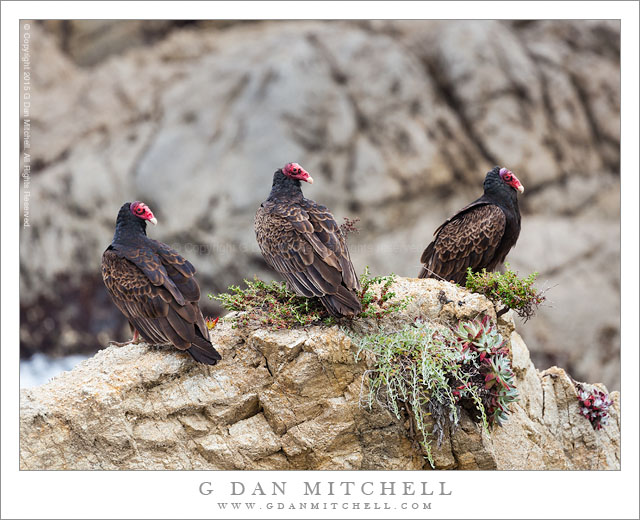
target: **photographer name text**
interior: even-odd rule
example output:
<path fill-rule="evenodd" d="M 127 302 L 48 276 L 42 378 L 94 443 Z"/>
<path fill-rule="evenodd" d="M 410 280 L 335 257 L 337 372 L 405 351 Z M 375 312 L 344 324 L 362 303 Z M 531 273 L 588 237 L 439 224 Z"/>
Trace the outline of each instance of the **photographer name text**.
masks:
<path fill-rule="evenodd" d="M 319 481 L 313 482 L 305 481 L 294 486 L 290 486 L 287 481 L 246 484 L 240 481 L 232 481 L 225 484 L 220 494 L 215 490 L 212 482 L 204 481 L 199 484 L 199 493 L 206 496 L 223 494 L 229 496 L 286 496 L 291 487 L 295 488 L 291 491 L 297 496 L 372 496 L 437 496 L 451 496 L 452 492 L 444 481 L 433 482 L 425 481 L 381 481 L 377 482 L 369 481 L 358 483 L 354 481 L 326 482 Z"/>

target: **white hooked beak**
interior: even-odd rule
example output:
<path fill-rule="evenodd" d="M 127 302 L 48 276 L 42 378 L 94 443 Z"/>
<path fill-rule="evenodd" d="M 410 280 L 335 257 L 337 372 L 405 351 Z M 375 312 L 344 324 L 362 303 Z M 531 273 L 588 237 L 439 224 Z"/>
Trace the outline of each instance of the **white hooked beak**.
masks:
<path fill-rule="evenodd" d="M 154 217 L 152 217 L 152 218 L 148 220 L 154 225 L 158 224 L 157 223 L 157 219 Z"/>
<path fill-rule="evenodd" d="M 525 192 L 524 191 L 524 187 L 525 186 L 521 185 L 516 189 L 521 193 Z"/>

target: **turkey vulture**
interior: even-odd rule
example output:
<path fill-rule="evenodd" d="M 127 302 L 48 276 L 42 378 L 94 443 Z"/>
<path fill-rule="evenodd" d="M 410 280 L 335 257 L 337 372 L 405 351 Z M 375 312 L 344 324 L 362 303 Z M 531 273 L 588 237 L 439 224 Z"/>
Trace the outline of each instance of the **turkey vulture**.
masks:
<path fill-rule="evenodd" d="M 127 202 L 119 209 L 113 241 L 103 254 L 102 261 L 103 280 L 114 303 L 127 318 L 134 333 L 133 341 L 138 342 L 138 336 L 150 344 L 172 344 L 180 350 L 186 350 L 196 361 L 213 366 L 221 357 L 211 344 L 202 313 L 199 308 L 200 288 L 194 277 L 195 267 L 167 245 L 146 236 L 146 222 L 149 221 L 155 225 L 157 221 L 150 209 L 142 202 L 137 201 L 132 203 Z"/>
<path fill-rule="evenodd" d="M 260 205 L 255 218 L 255 230 L 258 244 L 267 263 L 285 278 L 290 289 L 300 296 L 319 298 L 329 313 L 334 317 L 353 316 L 362 312 L 361 304 L 357 293 L 360 289 L 360 284 L 349 255 L 345 237 L 330 211 L 324 206 L 303 197 L 300 181 L 314 183 L 308 173 L 298 163 L 289 163 L 274 173 L 272 188 L 269 197 Z"/>
<path fill-rule="evenodd" d="M 422 253 L 421 260 L 423 265 L 418 278 L 437 277 L 460 284 L 465 283 L 468 266 L 475 272 L 484 268 L 491 271 L 504 261 L 509 251 L 515 244 L 520 233 L 521 219 L 517 198 L 517 192 L 523 193 L 524 188 L 518 179 L 510 170 L 496 166 L 487 173 L 484 182 L 484 194 L 479 198 L 459 211 L 440 226 L 434 233 L 435 238 Z"/>

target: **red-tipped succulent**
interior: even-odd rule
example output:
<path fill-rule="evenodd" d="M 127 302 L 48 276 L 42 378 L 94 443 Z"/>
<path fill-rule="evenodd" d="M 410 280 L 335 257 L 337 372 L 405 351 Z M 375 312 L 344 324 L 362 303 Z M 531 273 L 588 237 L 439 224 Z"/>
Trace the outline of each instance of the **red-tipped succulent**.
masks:
<path fill-rule="evenodd" d="M 481 387 L 482 399 L 491 422 L 501 425 L 506 421 L 509 412 L 508 407 L 509 403 L 517 401 L 518 395 L 514 382 L 514 375 L 511 368 L 505 341 L 487 315 L 481 320 L 461 322 L 454 331 L 458 340 L 462 346 L 463 363 L 477 366 L 479 378 L 478 383 Z M 461 396 L 467 385 L 463 385 L 456 388 L 453 393 L 457 397 Z"/>
<path fill-rule="evenodd" d="M 595 430 L 599 430 L 608 423 L 609 415 L 608 410 L 613 404 L 608 394 L 596 388 L 587 388 L 584 384 L 577 383 L 576 388 L 578 395 L 578 400 L 580 404 L 580 413 L 590 421 Z"/>

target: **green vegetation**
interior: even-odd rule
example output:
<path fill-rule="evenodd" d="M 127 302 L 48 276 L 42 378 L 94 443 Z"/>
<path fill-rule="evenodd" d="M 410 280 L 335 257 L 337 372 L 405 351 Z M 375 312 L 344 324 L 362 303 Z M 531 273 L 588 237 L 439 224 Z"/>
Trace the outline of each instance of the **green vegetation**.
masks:
<path fill-rule="evenodd" d="M 509 404 L 517 399 L 517 392 L 513 385 L 513 377 L 505 343 L 496 329 L 486 317 L 481 320 L 460 323 L 455 330 L 420 321 L 395 333 L 378 333 L 360 337 L 346 331 L 358 346 L 357 359 L 366 351 L 375 358 L 375 368 L 368 372 L 368 392 L 361 397 L 370 408 L 375 402 L 388 409 L 399 419 L 408 413 L 412 430 L 425 451 L 428 461 L 434 466 L 431 448 L 431 438 L 435 437 L 440 445 L 448 419 L 455 427 L 459 422 L 461 407 L 476 411 L 474 419 L 481 421 L 486 430 L 491 423 L 501 425 L 507 418 Z"/>
<path fill-rule="evenodd" d="M 306 326 L 322 321 L 331 323 L 332 319 L 322 305 L 319 299 L 300 297 L 287 290 L 285 282 L 275 282 L 267 283 L 255 277 L 253 281 L 245 280 L 246 289 L 233 285 L 228 288 L 229 292 L 220 294 L 216 296 L 209 294 L 209 298 L 219 301 L 224 308 L 229 311 L 238 311 L 242 313 L 232 318 L 234 326 L 265 326 L 271 329 L 287 329 L 296 326 Z"/>
<path fill-rule="evenodd" d="M 400 312 L 406 308 L 410 300 L 408 297 L 401 300 L 391 301 L 397 294 L 389 290 L 395 281 L 395 275 L 381 276 L 372 277 L 369 271 L 369 267 L 366 265 L 364 273 L 360 276 L 361 291 L 359 296 L 362 304 L 362 312 L 359 317 L 374 317 L 379 320 L 390 314 Z M 375 285 L 380 285 L 380 294 L 376 295 L 373 290 Z"/>
<path fill-rule="evenodd" d="M 330 325 L 337 321 L 327 312 L 318 298 L 307 298 L 298 296 L 287 289 L 285 283 L 275 281 L 267 283 L 255 277 L 252 281 L 244 280 L 245 287 L 231 285 L 227 292 L 216 295 L 209 294 L 209 299 L 218 300 L 227 311 L 237 311 L 242 313 L 231 318 L 235 326 L 262 326 L 272 329 L 288 329 L 299 326 L 307 326 L 321 322 Z M 409 302 L 408 298 L 397 301 L 390 301 L 396 294 L 389 289 L 395 280 L 395 275 L 372 277 L 367 267 L 360 278 L 361 286 L 360 298 L 363 311 L 358 317 L 373 317 L 380 321 L 384 316 L 404 310 Z M 381 285 L 379 295 L 374 294 L 374 286 Z"/>
<path fill-rule="evenodd" d="M 467 271 L 466 287 L 472 291 L 483 295 L 490 299 L 494 304 L 498 303 L 504 306 L 497 314 L 500 315 L 512 309 L 521 317 L 527 320 L 535 315 L 538 306 L 544 302 L 546 297 L 532 285 L 539 273 L 535 272 L 525 278 L 521 279 L 517 277 L 517 273 L 511 270 L 508 263 L 504 265 L 506 269 L 504 274 L 497 272 L 487 272 L 485 268 L 480 272 L 474 273 L 469 267 Z"/>
<path fill-rule="evenodd" d="M 462 350 L 464 364 L 471 363 L 479 369 L 479 375 L 484 377 L 473 381 L 482 387 L 481 395 L 484 407 L 492 424 L 502 425 L 507 419 L 509 403 L 517 401 L 518 396 L 514 383 L 514 375 L 512 371 L 505 340 L 501 336 L 495 325 L 491 323 L 489 317 L 485 316 L 482 320 L 477 320 L 460 322 L 454 332 L 457 344 Z"/>

